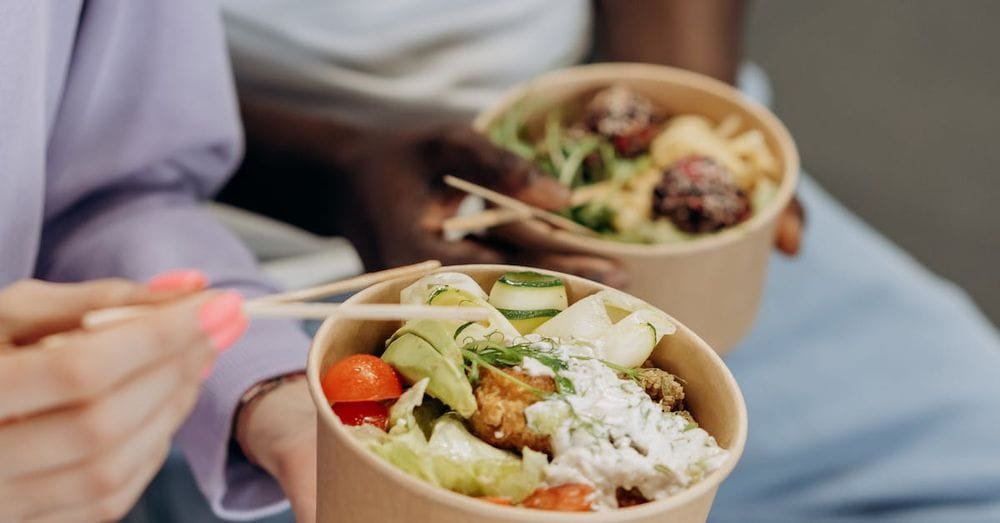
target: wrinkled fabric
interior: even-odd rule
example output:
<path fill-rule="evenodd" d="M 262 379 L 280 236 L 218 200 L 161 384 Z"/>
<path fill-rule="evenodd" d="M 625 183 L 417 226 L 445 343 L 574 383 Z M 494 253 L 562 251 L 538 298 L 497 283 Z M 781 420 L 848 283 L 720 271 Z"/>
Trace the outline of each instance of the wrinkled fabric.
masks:
<path fill-rule="evenodd" d="M 587 0 L 506 0 L 498 2 L 475 0 L 388 0 L 353 2 L 338 1 L 222 0 L 226 31 L 241 94 L 364 126 L 420 126 L 460 122 L 500 96 L 508 87 L 550 70 L 580 62 L 590 51 L 591 2 Z"/>
<path fill-rule="evenodd" d="M 198 0 L 110 1 L 34 0 L 30 2 L 0 1 L 0 264 L 0 286 L 28 276 L 65 282 L 115 276 L 144 280 L 160 272 L 181 267 L 195 267 L 207 272 L 215 286 L 238 289 L 248 296 L 274 291 L 260 276 L 250 253 L 227 231 L 198 206 L 223 183 L 240 157 L 242 146 L 236 101 L 218 11 L 211 3 Z M 196 481 L 219 514 L 229 517 L 258 517 L 288 506 L 276 482 L 229 450 L 232 418 L 239 397 L 257 381 L 303 368 L 308 342 L 294 321 L 254 322 L 243 339 L 220 358 L 195 407 L 176 438 L 194 468 Z"/>

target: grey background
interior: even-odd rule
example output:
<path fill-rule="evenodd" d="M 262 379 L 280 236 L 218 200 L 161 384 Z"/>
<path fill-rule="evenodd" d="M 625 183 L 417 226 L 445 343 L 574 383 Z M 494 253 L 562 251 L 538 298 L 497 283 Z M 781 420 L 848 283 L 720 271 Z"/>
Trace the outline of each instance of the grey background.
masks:
<path fill-rule="evenodd" d="M 761 0 L 750 3 L 746 52 L 769 72 L 775 93 L 776 110 L 794 134 L 802 154 L 804 168 L 841 201 L 936 272 L 962 285 L 997 325 L 1000 318 L 1000 194 L 1000 0 Z"/>

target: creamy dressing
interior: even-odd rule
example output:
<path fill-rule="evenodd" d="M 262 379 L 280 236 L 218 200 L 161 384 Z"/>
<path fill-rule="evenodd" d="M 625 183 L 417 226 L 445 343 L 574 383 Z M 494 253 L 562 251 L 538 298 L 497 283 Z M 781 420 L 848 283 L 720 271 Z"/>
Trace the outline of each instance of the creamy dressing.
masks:
<path fill-rule="evenodd" d="M 536 377 L 546 376 L 549 377 L 555 377 L 555 373 L 552 369 L 538 361 L 537 359 L 529 357 L 524 357 L 519 368 L 525 371 L 529 376 Z"/>
<path fill-rule="evenodd" d="M 620 379 L 615 372 L 598 359 L 599 348 L 577 343 L 554 344 L 542 341 L 532 345 L 536 349 L 552 353 L 567 362 L 569 368 L 559 373 L 572 382 L 576 392 L 535 403 L 525 410 L 528 426 L 537 431 L 550 435 L 554 457 L 545 472 L 545 483 L 551 486 L 574 483 L 591 485 L 595 490 L 592 506 L 597 510 L 617 508 L 616 491 L 618 487 L 636 488 L 649 500 L 663 499 L 693 485 L 723 464 L 728 452 L 719 447 L 713 437 L 678 414 L 665 412 L 633 381 Z M 524 367 L 534 367 L 526 357 Z"/>

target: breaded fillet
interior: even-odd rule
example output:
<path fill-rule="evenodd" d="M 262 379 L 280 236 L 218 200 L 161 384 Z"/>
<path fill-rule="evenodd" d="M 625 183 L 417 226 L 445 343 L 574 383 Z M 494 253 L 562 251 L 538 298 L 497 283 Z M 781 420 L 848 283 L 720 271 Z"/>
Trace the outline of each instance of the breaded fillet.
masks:
<path fill-rule="evenodd" d="M 658 368 L 645 366 L 638 369 L 637 381 L 640 386 L 652 400 L 659 403 L 664 412 L 680 411 L 684 409 L 684 401 L 685 395 L 683 387 L 678 378 L 668 372 Z"/>
<path fill-rule="evenodd" d="M 536 394 L 501 376 L 490 370 L 482 369 L 481 377 L 474 391 L 478 405 L 478 409 L 469 420 L 473 433 L 482 440 L 496 447 L 517 451 L 526 446 L 534 450 L 551 455 L 549 436 L 536 433 L 527 426 L 524 412 L 525 408 L 541 399 Z M 550 392 L 556 391 L 553 378 L 546 376 L 532 376 L 523 371 L 508 367 L 504 372 L 514 378 L 535 388 Z"/>

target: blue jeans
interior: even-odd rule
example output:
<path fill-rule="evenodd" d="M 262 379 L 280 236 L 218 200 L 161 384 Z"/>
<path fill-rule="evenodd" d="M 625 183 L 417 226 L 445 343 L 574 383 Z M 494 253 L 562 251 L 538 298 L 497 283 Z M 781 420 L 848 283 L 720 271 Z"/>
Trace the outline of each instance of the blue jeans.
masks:
<path fill-rule="evenodd" d="M 794 260 L 775 259 L 771 265 L 763 309 L 752 333 L 727 360 L 746 397 L 750 416 L 749 442 L 744 457 L 717 497 L 711 521 L 967 521 L 1000 522 L 1000 342 L 996 330 L 957 287 L 932 275 L 846 211 L 807 178 L 801 192 L 810 217 L 803 256 Z"/>

